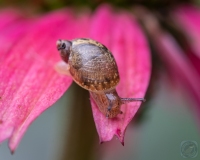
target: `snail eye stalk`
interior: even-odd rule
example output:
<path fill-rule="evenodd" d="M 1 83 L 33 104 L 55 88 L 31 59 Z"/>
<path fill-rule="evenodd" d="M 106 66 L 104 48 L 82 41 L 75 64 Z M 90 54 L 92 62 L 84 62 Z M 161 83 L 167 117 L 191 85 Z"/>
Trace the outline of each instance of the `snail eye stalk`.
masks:
<path fill-rule="evenodd" d="M 65 49 L 66 48 L 66 44 L 64 42 L 61 46 L 61 49 Z"/>
<path fill-rule="evenodd" d="M 63 42 L 61 41 L 63 40 L 58 40 L 56 43 L 58 51 L 62 50 L 66 48 L 66 44 Z"/>
<path fill-rule="evenodd" d="M 120 98 L 116 90 L 116 87 L 120 80 L 119 75 L 117 64 L 111 52 L 103 45 L 91 39 L 80 38 L 71 41 L 67 40 L 57 40 L 57 48 L 60 52 L 60 55 L 63 61 L 69 64 L 70 72 L 75 82 L 85 89 L 90 91 L 93 99 L 96 103 L 100 111 L 108 118 L 115 118 L 119 114 L 124 113 L 120 109 L 121 105 L 127 103 L 136 101 L 140 101 L 144 102 L 146 100 L 143 98 Z M 108 66 L 111 68 L 104 68 L 107 64 L 111 64 Z M 102 74 L 102 70 L 105 72 Z M 111 76 L 113 78 L 107 78 Z M 101 64 L 98 62 L 101 61 Z M 93 75 L 95 72 L 95 76 Z M 96 77 L 94 78 L 91 77 Z"/>

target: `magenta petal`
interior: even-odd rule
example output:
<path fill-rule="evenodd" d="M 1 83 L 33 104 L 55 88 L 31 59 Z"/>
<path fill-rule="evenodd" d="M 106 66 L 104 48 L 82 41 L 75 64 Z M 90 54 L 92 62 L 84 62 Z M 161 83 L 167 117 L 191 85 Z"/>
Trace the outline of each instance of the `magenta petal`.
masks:
<path fill-rule="evenodd" d="M 2 11 L 0 11 L 0 45 L 1 43 L 0 52 L 0 64 L 5 57 L 8 52 L 8 51 L 13 44 L 14 43 L 20 38 L 22 38 L 23 34 L 25 33 L 27 29 L 26 25 L 31 24 L 27 22 L 27 20 L 22 17 L 16 10 L 6 9 Z M 22 26 L 24 27 L 21 27 Z"/>
<path fill-rule="evenodd" d="M 194 51 L 194 52 L 199 59 L 200 59 L 200 44 L 199 46 L 200 40 L 200 9 L 194 6 L 188 5 L 182 5 L 184 6 L 180 6 L 174 10 L 172 17 L 174 18 L 175 23 L 177 23 L 178 24 L 180 29 L 185 33 L 189 40 L 191 46 Z"/>
<path fill-rule="evenodd" d="M 93 22 L 91 28 L 91 34 L 92 38 L 97 39 L 108 47 L 114 55 L 116 59 L 118 66 L 121 79 L 120 83 L 117 87 L 118 94 L 122 97 L 144 97 L 149 82 L 151 69 L 151 61 L 149 49 L 147 42 L 145 37 L 134 18 L 126 13 L 119 14 L 115 16 L 113 14 L 108 6 L 102 6 L 97 12 L 94 16 Z M 126 128 L 129 123 L 139 108 L 141 104 L 141 102 L 130 103 L 122 106 L 123 115 L 119 115 L 115 118 L 111 119 L 106 118 L 99 110 L 93 100 L 92 105 L 93 115 L 98 133 L 100 138 L 100 142 L 108 141 L 112 139 L 115 134 L 118 137 L 122 144 L 124 144 L 124 136 Z M 123 27 L 126 26 L 126 29 Z"/>
<path fill-rule="evenodd" d="M 66 76 L 60 76 L 54 69 L 55 64 L 60 58 L 55 46 L 56 39 L 65 37 L 70 39 L 83 34 L 82 31 L 76 32 L 73 27 L 77 28 L 77 22 L 74 21 L 74 17 L 72 17 L 72 13 L 64 11 L 60 11 L 48 15 L 42 18 L 28 29 L 26 36 L 18 39 L 18 43 L 13 45 L 6 57 L 0 65 L 0 98 L 0 142 L 10 137 L 9 146 L 12 151 L 14 151 L 27 128 L 33 120 L 56 101 L 67 89 L 73 80 Z"/>
<path fill-rule="evenodd" d="M 20 12 L 14 9 L 8 8 L 10 9 L 5 9 L 0 11 L 0 21 L 1 19 L 0 23 L 1 21 L 0 26 L 0 30 L 1 30 L 5 27 L 12 25 L 12 23 L 17 21 L 21 19 L 22 17 L 23 16 L 19 13 Z"/>
<path fill-rule="evenodd" d="M 183 51 L 175 40 L 170 34 L 163 32 L 158 32 L 159 34 L 155 36 L 155 34 L 153 34 L 152 38 L 155 46 L 160 56 L 166 64 L 169 69 L 173 74 L 174 78 L 178 80 L 181 85 L 185 88 L 183 89 L 187 89 L 188 93 L 192 95 L 192 98 L 196 101 L 196 105 L 191 106 L 193 107 L 195 111 L 194 113 L 197 114 L 197 118 L 199 119 L 200 109 L 199 107 L 200 103 L 200 86 L 199 81 L 200 83 L 200 78 L 198 74 L 190 62 L 184 54 Z"/>
<path fill-rule="evenodd" d="M 200 27 L 200 8 L 195 7 L 195 6 L 188 5 L 184 5 L 176 8 L 172 13 L 172 17 L 174 21 L 177 25 L 178 29 L 180 29 L 184 34 L 188 41 L 189 46 L 186 50 L 186 53 L 188 57 L 191 61 L 192 65 L 194 65 L 195 68 L 199 74 L 200 76 L 200 44 L 199 46 L 200 40 L 200 30 L 199 25 Z"/>
<path fill-rule="evenodd" d="M 200 108 L 199 109 L 200 101 L 200 82 L 200 78 L 198 73 L 195 69 L 191 62 L 186 55 L 173 36 L 161 29 L 156 20 L 151 14 L 150 16 L 152 19 L 152 21 L 144 21 L 145 27 L 147 30 L 149 34 L 153 44 L 159 55 L 168 68 L 170 72 L 175 80 L 178 80 L 178 83 L 182 85 L 183 88 L 187 90 L 188 95 L 191 95 L 192 101 L 193 99 L 196 105 L 193 104 L 191 107 L 193 107 L 195 113 L 198 120 L 199 122 Z M 154 21 L 153 25 L 150 23 Z"/>

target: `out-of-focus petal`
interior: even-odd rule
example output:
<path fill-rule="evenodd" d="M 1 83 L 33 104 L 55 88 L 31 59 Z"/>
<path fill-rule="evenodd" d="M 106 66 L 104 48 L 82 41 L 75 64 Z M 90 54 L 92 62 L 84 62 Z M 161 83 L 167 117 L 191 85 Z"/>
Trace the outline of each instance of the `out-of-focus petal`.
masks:
<path fill-rule="evenodd" d="M 144 25 L 151 40 L 153 46 L 163 61 L 166 65 L 172 75 L 173 78 L 178 81 L 187 92 L 196 103 L 195 104 L 197 105 L 192 105 L 194 112 L 194 113 L 198 115 L 196 116 L 199 122 L 200 107 L 199 109 L 200 99 L 200 82 L 200 78 L 198 74 L 191 63 L 191 62 L 184 53 L 184 52 L 177 42 L 174 38 L 174 37 L 161 28 L 155 16 L 154 16 L 149 12 L 145 10 L 143 11 L 138 13 L 138 14 Z"/>
<path fill-rule="evenodd" d="M 190 45 L 191 45 L 195 52 L 194 52 L 199 59 L 200 59 L 200 44 L 199 46 L 200 40 L 200 9 L 194 6 L 188 5 L 183 5 L 185 6 L 180 6 L 174 10 L 173 15 L 172 13 L 172 18 L 173 18 L 175 23 L 178 24 L 180 30 L 181 30 L 185 33 L 189 40 Z"/>
<path fill-rule="evenodd" d="M 175 77 L 179 79 L 177 80 L 185 86 L 183 87 L 188 89 L 188 90 L 195 99 L 197 100 L 198 104 L 200 104 L 200 84 L 199 86 L 200 79 L 196 71 L 187 58 L 184 54 L 182 49 L 178 46 L 178 44 L 172 36 L 166 33 L 162 33 L 164 34 L 160 34 L 160 36 L 156 36 L 152 39 L 154 39 L 154 44 L 164 62 L 168 65 L 168 67 Z M 199 114 L 200 112 L 200 108 L 198 106 L 197 110 Z"/>
<path fill-rule="evenodd" d="M 14 9 L 8 8 L 10 9 L 5 9 L 0 11 L 0 19 L 1 21 L 0 26 L 0 30 L 1 30 L 5 27 L 9 26 L 10 25 L 14 22 L 16 22 L 21 19 L 23 18 L 19 11 Z"/>
<path fill-rule="evenodd" d="M 186 51 L 187 55 L 191 62 L 194 66 L 199 74 L 200 75 L 200 33 L 200 8 L 194 6 L 188 5 L 183 5 L 174 9 L 174 10 L 171 15 L 171 17 L 179 30 L 181 30 L 184 35 L 185 35 L 187 39 L 187 43 L 189 44 Z"/>
<path fill-rule="evenodd" d="M 144 97 L 149 82 L 151 70 L 151 61 L 149 49 L 146 39 L 135 20 L 127 13 L 121 13 L 114 15 L 111 10 L 110 6 L 101 6 L 95 14 L 94 17 L 91 28 L 91 37 L 101 42 L 107 46 L 111 51 L 116 59 L 118 65 L 120 76 L 120 82 L 117 88 L 118 94 L 122 97 Z M 111 119 L 106 118 L 99 110 L 95 103 L 92 100 L 92 105 L 93 115 L 98 133 L 100 138 L 100 142 L 108 141 L 112 139 L 115 134 L 118 137 L 122 144 L 124 144 L 124 136 L 126 128 L 128 124 L 134 116 L 142 102 L 135 102 L 124 105 L 122 105 L 121 109 L 123 114 L 119 115 L 115 118 Z"/>
<path fill-rule="evenodd" d="M 13 44 L 17 42 L 17 40 L 18 40 L 23 37 L 23 36 L 26 32 L 28 27 L 25 25 L 29 25 L 28 20 L 21 16 L 22 15 L 15 10 L 7 9 L 3 10 L 5 11 L 0 11 L 0 42 L 1 46 L 0 51 L 0 64 L 2 60 L 3 61 L 6 56 L 8 52 L 8 51 Z M 22 26 L 24 27 L 21 27 Z"/>
<path fill-rule="evenodd" d="M 66 76 L 62 76 L 57 73 L 54 68 L 55 63 L 60 60 L 60 58 L 55 46 L 56 39 L 71 39 L 85 35 L 87 31 L 83 29 L 88 29 L 88 16 L 83 16 L 77 21 L 73 13 L 68 10 L 62 10 L 47 15 L 41 18 L 32 24 L 23 38 L 19 38 L 17 43 L 12 46 L 3 62 L 0 65 L 0 98 L 1 96 L 0 105 L 0 143 L 7 138 L 10 138 L 9 145 L 11 151 L 14 151 L 27 128 L 33 120 L 62 96 L 72 82 L 71 78 Z M 84 26 L 80 29 L 79 21 Z"/>

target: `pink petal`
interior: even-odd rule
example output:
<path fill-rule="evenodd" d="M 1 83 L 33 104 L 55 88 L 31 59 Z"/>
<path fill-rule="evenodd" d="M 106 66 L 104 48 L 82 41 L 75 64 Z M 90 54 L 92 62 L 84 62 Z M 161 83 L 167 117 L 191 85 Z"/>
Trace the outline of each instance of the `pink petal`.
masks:
<path fill-rule="evenodd" d="M 179 6 L 179 7 L 175 9 L 172 16 L 175 22 L 176 23 L 178 24 L 180 29 L 185 33 L 189 40 L 190 44 L 194 50 L 194 52 L 199 59 L 200 59 L 200 44 L 199 46 L 200 40 L 200 27 L 199 29 L 200 23 L 200 9 L 194 6 L 188 5 L 182 5 L 184 6 Z"/>
<path fill-rule="evenodd" d="M 62 10 L 47 15 L 34 22 L 34 24 L 28 23 L 29 25 L 27 33 L 23 38 L 19 38 L 17 44 L 14 44 L 4 60 L 0 65 L 0 95 L 1 99 L 0 104 L 0 142 L 10 137 L 9 146 L 12 151 L 14 151 L 27 128 L 34 119 L 63 95 L 73 80 L 69 77 L 59 75 L 54 69 L 55 63 L 60 60 L 59 54 L 57 52 L 55 43 L 57 39 L 65 38 L 66 39 L 71 39 L 82 36 L 87 32 L 86 30 L 88 22 L 88 15 L 82 16 L 79 21 L 75 21 L 75 17 L 73 17 L 73 12 Z M 85 27 L 80 29 L 79 22 Z M 24 26 L 15 27 L 16 30 Z"/>
<path fill-rule="evenodd" d="M 2 60 L 3 61 L 8 52 L 8 51 L 13 44 L 14 42 L 15 44 L 19 37 L 20 39 L 26 31 L 27 29 L 26 25 L 28 24 L 26 19 L 22 18 L 20 14 L 13 10 L 5 10 L 0 12 L 0 44 L 2 44 L 0 50 L 1 51 L 0 62 L 0 64 Z M 25 27 L 20 27 L 23 26 Z M 16 29 L 17 27 L 17 31 Z"/>
<path fill-rule="evenodd" d="M 122 97 L 144 97 L 149 82 L 151 69 L 149 46 L 148 45 L 145 37 L 134 18 L 127 13 L 123 13 L 114 15 L 111 10 L 109 6 L 101 6 L 95 14 L 93 20 L 90 33 L 91 37 L 101 42 L 107 46 L 111 51 L 116 59 L 118 66 L 121 79 L 120 83 L 117 87 L 118 94 Z M 119 115 L 115 118 L 111 119 L 106 118 L 99 110 L 95 103 L 92 100 L 92 105 L 93 115 L 98 133 L 100 138 L 100 142 L 108 141 L 112 139 L 115 134 L 118 137 L 122 144 L 124 144 L 124 136 L 126 128 L 129 123 L 139 108 L 141 104 L 141 102 L 130 103 L 122 106 L 123 115 Z M 126 26 L 126 28 L 123 27 Z"/>
<path fill-rule="evenodd" d="M 198 74 L 190 62 L 184 54 L 182 49 L 179 47 L 177 43 L 173 37 L 166 33 L 162 34 L 160 34 L 158 38 L 158 36 L 154 36 L 154 44 L 158 50 L 161 57 L 168 67 L 173 74 L 173 75 L 182 85 L 186 90 L 187 88 L 187 92 L 192 95 L 191 97 L 197 102 L 197 106 L 194 106 L 195 112 L 193 113 L 198 114 L 197 116 L 199 119 L 200 110 L 199 106 L 200 102 L 200 88 L 199 81 L 200 83 L 200 78 Z"/>
<path fill-rule="evenodd" d="M 161 29 L 156 19 L 153 15 L 146 13 L 146 15 L 143 15 L 141 19 L 145 20 L 147 21 L 144 21 L 145 26 L 150 36 L 153 45 L 164 62 L 175 80 L 178 80 L 178 83 L 182 85 L 182 86 L 191 97 L 195 101 L 197 105 L 192 105 L 194 112 L 194 113 L 198 115 L 196 116 L 199 122 L 200 108 L 199 109 L 200 100 L 200 82 L 200 78 L 198 74 L 187 57 L 174 38 L 168 33 Z M 146 18 L 144 17 L 147 16 Z M 146 19 L 149 18 L 148 20 Z"/>
<path fill-rule="evenodd" d="M 186 82 L 188 87 L 191 87 L 197 97 L 199 97 L 198 99 L 200 100 L 199 90 L 200 90 L 200 86 L 199 84 L 200 80 L 198 76 L 197 77 L 197 72 L 196 72 L 191 64 L 184 55 L 183 51 L 182 50 L 178 45 L 176 41 L 175 41 L 173 37 L 167 34 L 162 34 L 164 35 L 160 35 L 160 37 L 156 37 L 155 42 L 157 45 L 156 44 L 157 49 L 161 52 L 159 52 L 166 63 L 167 63 L 171 70 L 177 74 L 178 77 L 178 74 L 183 81 L 185 84 Z M 161 51 L 162 49 L 162 53 Z"/>
<path fill-rule="evenodd" d="M 200 45 L 199 47 L 200 39 L 200 27 L 199 29 L 200 23 L 200 9 L 194 6 L 188 5 L 184 5 L 176 8 L 172 13 L 172 17 L 174 21 L 182 32 L 184 33 L 187 38 L 189 45 L 186 52 L 189 58 L 199 74 L 200 76 Z"/>
<path fill-rule="evenodd" d="M 0 19 L 1 21 L 0 26 L 0 30 L 4 29 L 3 28 L 8 26 L 12 24 L 12 23 L 17 21 L 21 19 L 22 17 L 23 16 L 19 13 L 20 12 L 14 9 L 8 8 L 10 9 L 5 9 L 0 11 Z"/>

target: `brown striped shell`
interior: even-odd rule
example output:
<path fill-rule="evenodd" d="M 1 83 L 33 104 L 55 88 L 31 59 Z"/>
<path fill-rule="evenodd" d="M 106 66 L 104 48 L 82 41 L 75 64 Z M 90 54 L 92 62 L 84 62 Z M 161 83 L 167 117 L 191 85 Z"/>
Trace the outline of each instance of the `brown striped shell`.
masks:
<path fill-rule="evenodd" d="M 70 72 L 73 77 L 74 81 L 80 85 L 82 87 L 90 91 L 95 92 L 100 92 L 112 89 L 113 88 L 119 83 L 119 75 L 117 66 L 114 58 L 110 51 L 103 45 L 93 40 L 89 39 L 76 39 L 72 41 L 72 43 L 68 63 L 70 66 Z"/>
<path fill-rule="evenodd" d="M 105 116 L 109 118 L 115 118 L 118 114 L 122 113 L 120 108 L 123 103 L 128 103 L 134 101 L 143 101 L 143 98 L 123 98 L 119 97 L 117 93 L 115 88 L 118 83 L 120 79 L 116 62 L 113 56 L 109 50 L 105 46 L 98 42 L 90 39 L 81 38 L 79 39 L 75 39 L 71 41 L 63 40 L 57 40 L 57 48 L 60 52 L 60 54 L 63 60 L 64 61 L 69 64 L 69 71 L 73 78 L 76 83 L 85 89 L 90 91 L 91 96 L 97 105 L 99 109 Z"/>

